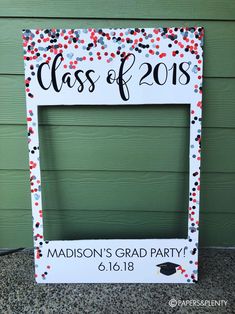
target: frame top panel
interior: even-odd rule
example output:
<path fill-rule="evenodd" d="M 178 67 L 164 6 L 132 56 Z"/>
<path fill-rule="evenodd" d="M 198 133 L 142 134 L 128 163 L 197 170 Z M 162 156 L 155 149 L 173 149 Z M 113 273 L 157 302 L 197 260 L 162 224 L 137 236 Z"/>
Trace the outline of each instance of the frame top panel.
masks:
<path fill-rule="evenodd" d="M 202 50 L 204 30 L 200 27 L 192 27 L 190 28 L 142 28 L 114 29 L 49 29 L 23 30 L 23 38 L 25 73 L 25 80 L 27 105 L 31 107 L 47 105 L 93 105 L 103 104 L 110 105 L 133 104 L 195 103 L 197 99 L 200 100 L 198 93 L 202 77 Z"/>

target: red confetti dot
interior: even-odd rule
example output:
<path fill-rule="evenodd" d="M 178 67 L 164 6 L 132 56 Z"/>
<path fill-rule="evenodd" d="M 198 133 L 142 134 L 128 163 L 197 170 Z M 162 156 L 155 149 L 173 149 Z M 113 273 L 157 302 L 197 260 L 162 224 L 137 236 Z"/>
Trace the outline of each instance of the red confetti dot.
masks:
<path fill-rule="evenodd" d="M 165 57 L 166 55 L 166 53 L 162 53 L 158 56 L 161 58 Z"/>

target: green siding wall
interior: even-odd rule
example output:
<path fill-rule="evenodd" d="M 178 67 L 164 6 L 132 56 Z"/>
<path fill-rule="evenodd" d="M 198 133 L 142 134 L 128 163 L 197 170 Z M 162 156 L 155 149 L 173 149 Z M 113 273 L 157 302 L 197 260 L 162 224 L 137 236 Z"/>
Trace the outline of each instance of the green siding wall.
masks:
<path fill-rule="evenodd" d="M 21 28 L 62 28 L 111 27 L 203 26 L 205 30 L 205 44 L 203 104 L 203 125 L 200 246 L 234 246 L 235 210 L 235 60 L 235 0 L 225 0 L 172 1 L 166 0 L 134 1 L 75 0 L 58 1 L 1 0 L 0 5 L 0 247 L 32 246 L 32 234 L 25 109 L 23 65 L 23 57 L 21 39 Z M 102 107 L 44 108 L 40 111 L 42 162 L 43 194 L 45 229 L 48 239 L 110 238 L 179 237 L 185 236 L 187 223 L 188 155 L 188 109 L 185 105 L 169 106 L 123 107 Z"/>

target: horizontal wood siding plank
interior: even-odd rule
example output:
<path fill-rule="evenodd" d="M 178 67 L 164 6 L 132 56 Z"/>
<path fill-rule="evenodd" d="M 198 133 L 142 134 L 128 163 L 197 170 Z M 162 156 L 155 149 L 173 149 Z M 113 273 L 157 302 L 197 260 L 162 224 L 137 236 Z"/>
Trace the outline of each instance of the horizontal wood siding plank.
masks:
<path fill-rule="evenodd" d="M 48 212 L 45 219 L 44 226 L 46 233 L 46 239 L 50 240 L 57 239 L 72 239 L 117 238 L 169 238 L 186 237 L 187 229 L 186 216 L 182 213 L 131 212 L 110 212 L 104 211 L 98 212 L 82 211 L 84 212 L 67 211 L 60 214 L 54 211 Z M 0 247 L 32 247 L 32 223 L 31 212 L 28 210 L 2 210 L 0 213 L 1 217 L 0 222 Z M 200 246 L 234 246 L 234 240 L 231 234 L 235 227 L 235 214 L 220 214 L 216 213 L 210 214 L 202 213 L 201 215 Z"/>
<path fill-rule="evenodd" d="M 45 211 L 50 210 L 64 211 L 68 210 L 77 210 L 98 211 L 102 210 L 113 211 L 128 211 L 187 212 L 188 200 L 188 173 L 131 172 L 73 171 L 42 171 L 42 178 L 43 208 Z M 235 174 L 214 173 L 202 173 L 201 180 L 201 208 L 202 212 L 211 213 L 218 212 L 223 213 L 233 212 L 235 215 Z M 29 171 L 2 170 L 0 173 L 0 211 L 6 209 L 19 209 L 23 208 L 27 209 L 31 209 L 29 185 Z"/>
<path fill-rule="evenodd" d="M 235 22 L 201 21 L 203 20 L 191 21 L 178 21 L 166 20 L 162 21 L 140 20 L 142 21 L 134 20 L 82 20 L 78 19 L 73 20 L 65 19 L 38 19 L 24 18 L 22 19 L 17 18 L 13 19 L 0 19 L 0 29 L 6 29 L 7 31 L 0 32 L 0 49 L 2 57 L 0 59 L 0 74 L 24 74 L 23 59 L 23 54 L 21 34 L 21 30 L 27 28 L 81 28 L 94 27 L 98 28 L 107 27 L 153 27 L 164 26 L 168 27 L 173 26 L 190 26 L 199 25 L 205 27 L 204 68 L 204 76 L 209 77 L 235 77 L 235 57 L 234 59 L 235 43 L 234 37 L 235 31 Z"/>
<path fill-rule="evenodd" d="M 59 18 L 63 17 L 72 18 L 105 18 L 128 19 L 138 18 L 139 19 L 183 19 L 221 19 L 225 20 L 230 19 L 234 19 L 235 11 L 235 5 L 233 0 L 205 0 L 191 1 L 180 0 L 176 1 L 166 0 L 146 0 L 148 1 L 132 0 L 127 1 L 123 0 L 118 1 L 114 0 L 107 1 L 103 0 L 96 1 L 94 0 L 82 0 L 78 1 L 74 0 L 68 0 L 65 2 L 61 0 L 53 1 L 48 1 L 44 0 L 38 1 L 20 0 L 22 1 L 12 0 L 11 1 L 9 6 L 9 0 L 1 0 L 1 7 L 0 16 L 4 17 L 15 16 L 19 16 L 23 17 L 27 16 L 32 17 L 54 17 Z"/>
<path fill-rule="evenodd" d="M 100 170 L 167 171 L 180 172 L 188 170 L 188 128 L 149 127 L 96 127 L 74 126 L 41 126 L 41 161 L 42 169 L 53 170 Z M 233 157 L 235 149 L 235 129 L 224 129 L 204 128 L 203 133 L 202 170 L 205 172 L 235 172 L 235 165 Z M 28 169 L 28 152 L 25 126 L 0 125 L 0 152 L 0 169 Z"/>
<path fill-rule="evenodd" d="M 140 126 L 174 126 L 176 127 L 189 125 L 189 115 L 188 106 L 182 105 L 157 105 L 155 106 L 151 105 L 149 106 L 78 106 L 41 107 L 39 111 L 40 113 L 40 123 L 47 125 L 87 125 Z M 203 127 L 235 127 L 235 79 L 213 78 L 207 78 L 204 80 L 203 93 Z M 22 124 L 26 123 L 26 111 L 23 76 L 2 75 L 0 78 L 0 124 Z"/>

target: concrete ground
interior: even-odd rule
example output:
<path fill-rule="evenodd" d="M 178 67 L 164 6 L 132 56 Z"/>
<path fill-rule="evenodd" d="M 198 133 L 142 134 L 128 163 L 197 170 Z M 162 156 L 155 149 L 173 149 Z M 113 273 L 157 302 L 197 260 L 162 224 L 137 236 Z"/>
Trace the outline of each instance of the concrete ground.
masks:
<path fill-rule="evenodd" d="M 200 278 L 198 283 L 193 285 L 165 284 L 48 284 L 38 285 L 34 282 L 33 265 L 33 255 L 31 251 L 27 250 L 4 256 L 0 256 L 0 314 L 43 313 L 73 313 L 113 313 L 117 314 L 154 313 L 235 313 L 235 250 L 223 249 L 201 249 L 199 263 Z M 170 307 L 169 302 L 172 298 L 178 301 L 193 302 L 185 300 L 200 300 L 200 305 L 195 306 L 182 304 L 181 306 Z M 215 301 L 223 300 L 220 306 L 215 304 Z M 204 306 L 205 302 L 208 306 Z"/>

